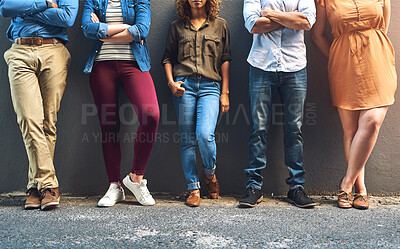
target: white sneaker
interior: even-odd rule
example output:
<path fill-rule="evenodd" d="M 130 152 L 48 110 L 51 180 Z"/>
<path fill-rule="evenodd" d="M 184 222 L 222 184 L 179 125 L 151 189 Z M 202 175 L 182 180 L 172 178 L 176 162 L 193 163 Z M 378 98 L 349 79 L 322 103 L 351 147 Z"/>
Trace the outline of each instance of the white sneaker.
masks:
<path fill-rule="evenodd" d="M 140 184 L 136 183 L 131 180 L 130 175 L 127 175 L 123 180 L 123 184 L 133 193 L 138 202 L 142 205 L 147 206 L 151 206 L 155 204 L 155 201 L 151 195 L 147 187 L 147 180 L 143 178 Z"/>
<path fill-rule="evenodd" d="M 100 199 L 97 205 L 100 207 L 109 207 L 113 206 L 117 203 L 122 201 L 125 200 L 125 196 L 124 192 L 122 188 L 120 189 L 118 185 L 118 184 L 113 183 L 111 184 L 110 184 L 109 188 L 105 195 Z"/>

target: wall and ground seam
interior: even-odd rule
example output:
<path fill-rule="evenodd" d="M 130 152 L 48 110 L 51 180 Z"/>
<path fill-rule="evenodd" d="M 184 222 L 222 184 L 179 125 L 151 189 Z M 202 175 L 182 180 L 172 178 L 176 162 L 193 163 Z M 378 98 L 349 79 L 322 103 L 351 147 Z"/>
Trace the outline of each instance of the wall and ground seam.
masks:
<path fill-rule="evenodd" d="M 83 1 L 80 1 L 80 13 L 74 26 L 69 29 L 70 42 L 67 46 L 72 55 L 72 61 L 67 86 L 59 114 L 58 129 L 58 138 L 55 155 L 55 165 L 62 192 L 80 194 L 103 193 L 108 186 L 99 137 L 100 128 L 97 117 L 93 112 L 93 99 L 88 82 L 88 77 L 82 71 L 90 51 L 92 42 L 84 37 L 80 25 Z M 247 165 L 247 146 L 250 129 L 249 118 L 248 83 L 249 64 L 245 61 L 251 45 L 251 36 L 244 28 L 242 14 L 243 0 L 223 0 L 220 16 L 228 21 L 231 33 L 231 48 L 232 52 L 230 92 L 231 108 L 229 114 L 221 117 L 216 132 L 216 139 L 218 143 L 217 173 L 223 193 L 243 193 L 246 179 L 243 170 Z M 316 193 L 333 192 L 337 189 L 339 179 L 344 175 L 346 167 L 342 145 L 342 131 L 337 111 L 330 108 L 330 99 L 327 76 L 327 62 L 310 39 L 310 33 L 306 32 L 306 41 L 308 49 L 308 93 L 305 110 L 304 139 L 304 164 L 306 171 L 306 188 Z M 153 192 L 182 192 L 187 189 L 180 163 L 176 119 L 171 97 L 160 62 L 164 49 L 169 23 L 175 19 L 175 8 L 173 0 L 152 0 L 152 25 L 148 41 L 152 60 L 152 67 L 151 71 L 158 95 L 161 113 L 159 133 L 145 176 L 149 181 L 149 189 Z M 12 106 L 7 73 L 7 67 L 3 59 L 0 59 L 0 193 L 24 190 L 26 185 L 28 162 L 24 146 Z M 389 110 L 377 143 L 366 168 L 366 182 L 370 193 L 381 194 L 400 193 L 400 114 L 400 104 L 396 102 Z M 264 179 L 263 193 L 284 193 L 288 190 L 285 182 L 288 172 L 284 163 L 284 159 L 280 106 L 277 104 L 268 140 L 268 167 L 263 171 Z M 122 90 L 120 101 L 122 108 L 121 134 L 123 159 L 121 169 L 122 178 L 130 171 L 133 155 L 133 137 L 138 125 L 136 117 Z M 392 1 L 392 19 L 389 36 L 396 50 L 397 71 L 400 72 L 400 16 L 393 13 L 400 13 L 400 1 Z M 10 42 L 4 37 L 10 20 L 0 17 L 0 55 L 10 47 Z M 200 155 L 198 165 L 200 175 L 202 175 Z M 396 99 L 400 99 L 399 90 L 396 94 Z M 203 179 L 201 184 L 205 186 Z"/>

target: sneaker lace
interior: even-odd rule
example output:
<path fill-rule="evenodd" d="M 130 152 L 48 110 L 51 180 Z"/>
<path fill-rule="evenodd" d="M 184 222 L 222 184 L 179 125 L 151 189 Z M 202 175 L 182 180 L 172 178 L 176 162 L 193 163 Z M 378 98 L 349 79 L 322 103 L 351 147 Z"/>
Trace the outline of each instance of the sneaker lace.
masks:
<path fill-rule="evenodd" d="M 114 191 L 115 193 L 115 190 L 114 189 L 110 189 L 105 193 L 104 198 L 109 198 L 110 196 L 110 194 L 111 196 Z"/>
<path fill-rule="evenodd" d="M 294 194 L 295 196 L 296 197 L 298 198 L 307 197 L 305 193 L 302 189 L 298 188 L 298 190 L 297 188 Z"/>
<path fill-rule="evenodd" d="M 151 196 L 149 191 L 147 187 L 146 186 L 142 186 L 140 187 L 141 189 L 141 195 L 140 197 L 145 199 L 150 197 Z"/>
<path fill-rule="evenodd" d="M 338 195 L 338 197 L 343 199 L 344 200 L 351 202 L 352 201 L 351 198 L 351 194 L 344 191 L 341 191 Z"/>
<path fill-rule="evenodd" d="M 244 198 L 246 198 L 252 195 L 253 195 L 257 194 L 255 193 L 255 189 L 253 188 L 248 188 L 247 190 Z"/>
<path fill-rule="evenodd" d="M 47 188 L 43 190 L 42 193 L 42 198 L 44 198 L 46 194 L 46 192 L 50 192 L 51 195 L 54 196 L 57 194 L 52 190 L 54 189 Z"/>
<path fill-rule="evenodd" d="M 357 195 L 355 199 L 360 198 L 361 198 L 362 201 L 367 202 L 368 200 L 367 201 L 367 196 L 363 195 Z"/>

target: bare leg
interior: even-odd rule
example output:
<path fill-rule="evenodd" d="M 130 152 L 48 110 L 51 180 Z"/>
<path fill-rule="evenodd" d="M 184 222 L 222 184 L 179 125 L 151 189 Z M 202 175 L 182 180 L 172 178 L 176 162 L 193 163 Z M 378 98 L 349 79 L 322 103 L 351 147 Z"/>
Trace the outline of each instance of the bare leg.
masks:
<path fill-rule="evenodd" d="M 133 173 L 130 173 L 130 177 L 133 182 L 140 184 L 143 178 L 143 175 L 137 175 Z"/>
<path fill-rule="evenodd" d="M 360 115 L 360 111 L 353 111 L 348 114 L 352 116 L 348 118 L 344 117 L 342 118 L 342 124 L 344 133 L 343 142 L 344 140 L 344 149 L 346 161 L 347 165 L 349 163 L 349 159 L 350 151 L 351 144 L 356 133 L 358 128 L 358 120 Z M 355 182 L 355 191 L 358 195 L 359 194 L 367 195 L 364 179 L 365 170 L 364 167 L 358 176 Z M 346 123 L 343 122 L 344 121 L 346 121 Z"/>
<path fill-rule="evenodd" d="M 377 108 L 360 111 L 352 111 L 341 109 L 339 109 L 339 114 L 344 125 L 344 126 L 349 123 L 354 123 L 355 112 L 359 112 L 358 127 L 357 131 L 351 143 L 349 152 L 348 153 L 348 165 L 346 174 L 341 185 L 341 189 L 347 192 L 351 192 L 352 188 L 355 183 L 359 175 L 360 177 L 357 186 L 365 189 L 363 173 L 364 166 L 368 159 L 375 145 L 379 131 L 385 117 L 388 107 L 380 107 L 382 108 Z"/>
<path fill-rule="evenodd" d="M 365 165 L 357 177 L 354 187 L 355 187 L 355 192 L 356 194 L 367 195 L 367 191 L 366 189 L 364 177 L 365 177 Z"/>

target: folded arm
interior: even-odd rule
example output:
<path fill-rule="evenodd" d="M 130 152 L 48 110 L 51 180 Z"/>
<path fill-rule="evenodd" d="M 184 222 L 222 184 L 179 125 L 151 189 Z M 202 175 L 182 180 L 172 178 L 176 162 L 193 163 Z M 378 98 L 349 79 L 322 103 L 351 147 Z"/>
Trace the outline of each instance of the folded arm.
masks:
<path fill-rule="evenodd" d="M 311 26 L 307 18 L 303 13 L 299 12 L 283 12 L 275 10 L 268 9 L 265 9 L 261 10 L 261 16 L 269 19 L 281 25 L 291 29 L 298 30 L 307 30 L 311 28 Z"/>
<path fill-rule="evenodd" d="M 82 26 L 83 32 L 86 37 L 90 39 L 98 40 L 99 39 L 103 39 L 106 37 L 108 30 L 108 24 L 94 21 L 92 21 L 93 14 L 95 13 L 94 2 L 93 0 L 85 0 L 84 8 L 83 12 L 82 21 Z"/>
<path fill-rule="evenodd" d="M 46 10 L 47 9 L 47 5 L 45 0 L 0 0 L 0 14 L 4 17 L 22 17 Z"/>
<path fill-rule="evenodd" d="M 128 30 L 133 38 L 134 43 L 135 42 L 141 42 L 146 39 L 149 33 L 151 21 L 151 16 L 150 1 L 148 0 L 138 0 L 136 6 L 136 20 L 135 24 L 128 28 Z"/>
<path fill-rule="evenodd" d="M 23 18 L 30 20 L 38 21 L 49 25 L 61 27 L 70 27 L 74 24 L 76 17 L 78 13 L 79 4 L 79 0 L 60 0 L 58 3 L 58 8 L 49 8 L 43 11 L 32 14 Z"/>
<path fill-rule="evenodd" d="M 244 4 L 243 13 L 245 24 L 246 29 L 252 34 L 256 34 L 267 33 L 276 29 L 282 26 L 274 21 L 266 17 L 262 17 L 261 14 L 261 4 L 260 0 L 245 0 Z"/>

